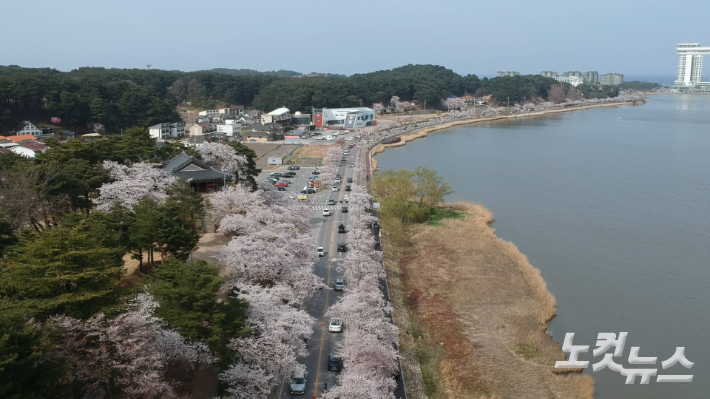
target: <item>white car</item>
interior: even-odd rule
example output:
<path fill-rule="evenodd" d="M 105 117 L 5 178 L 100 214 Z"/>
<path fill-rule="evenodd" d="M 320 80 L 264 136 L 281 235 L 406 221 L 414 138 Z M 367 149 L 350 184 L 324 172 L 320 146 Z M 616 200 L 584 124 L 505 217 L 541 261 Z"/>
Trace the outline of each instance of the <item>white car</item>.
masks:
<path fill-rule="evenodd" d="M 343 200 L 345 202 L 349 202 L 349 197 L 346 193 L 346 195 L 344 195 Z"/>
<path fill-rule="evenodd" d="M 352 164 L 351 162 L 350 167 L 355 167 L 355 164 Z"/>
<path fill-rule="evenodd" d="M 347 136 L 346 141 L 351 141 L 354 139 L 352 137 L 348 137 Z"/>
<path fill-rule="evenodd" d="M 322 247 L 318 247 L 317 249 L 317 253 L 319 257 L 323 257 L 325 255 L 324 248 Z"/>
<path fill-rule="evenodd" d="M 341 179 L 340 178 L 336 178 L 334 182 L 336 184 L 337 184 L 341 183 Z"/>
<path fill-rule="evenodd" d="M 331 191 L 336 192 L 339 190 L 338 186 L 333 186 L 331 189 Z"/>
<path fill-rule="evenodd" d="M 324 211 L 323 209 L 322 215 L 325 216 L 331 216 L 331 213 L 329 209 L 325 209 Z"/>
<path fill-rule="evenodd" d="M 344 328 L 344 323 L 339 319 L 331 319 L 330 323 L 328 328 L 329 332 L 343 332 Z"/>

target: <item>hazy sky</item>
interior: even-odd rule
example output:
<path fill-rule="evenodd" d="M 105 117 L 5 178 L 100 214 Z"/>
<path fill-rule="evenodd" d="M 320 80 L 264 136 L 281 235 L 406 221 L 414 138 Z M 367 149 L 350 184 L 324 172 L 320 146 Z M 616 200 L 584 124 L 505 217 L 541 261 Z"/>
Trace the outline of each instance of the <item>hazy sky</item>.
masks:
<path fill-rule="evenodd" d="M 587 1 L 551 0 L 447 0 L 443 1 L 303 0 L 218 1 L 208 0 L 0 0 L 3 18 L 0 30 L 0 65 L 15 64 L 28 67 L 51 67 L 66 71 L 83 66 L 143 68 L 149 63 L 154 68 L 191 71 L 219 67 L 265 70 L 288 69 L 306 73 L 314 71 L 350 74 L 391 68 L 411 63 L 442 65 L 462 74 L 490 75 L 501 69 L 535 74 L 543 70 L 592 70 L 639 75 L 675 75 L 677 66 L 676 43 L 695 41 L 710 47 L 710 30 L 707 23 L 710 10 L 710 0 L 609 0 Z"/>

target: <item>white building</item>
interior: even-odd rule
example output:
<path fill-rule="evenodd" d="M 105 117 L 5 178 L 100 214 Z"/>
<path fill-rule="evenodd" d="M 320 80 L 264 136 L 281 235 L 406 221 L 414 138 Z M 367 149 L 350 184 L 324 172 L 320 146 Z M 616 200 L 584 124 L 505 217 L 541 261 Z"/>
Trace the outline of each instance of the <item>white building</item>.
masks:
<path fill-rule="evenodd" d="M 372 125 L 376 125 L 375 111 L 371 108 L 359 107 L 357 108 L 339 108 L 314 110 L 314 123 L 316 127 L 340 126 L 341 125 L 346 129 L 362 127 Z"/>
<path fill-rule="evenodd" d="M 185 136 L 185 122 L 175 122 L 173 123 L 163 123 L 159 124 L 149 127 L 150 137 L 160 141 L 172 138 L 181 138 Z"/>
<path fill-rule="evenodd" d="M 584 78 L 580 76 L 559 76 L 555 78 L 558 82 L 568 83 L 575 87 L 579 85 L 584 83 Z"/>
<path fill-rule="evenodd" d="M 204 116 L 211 117 L 216 116 L 220 114 L 220 111 L 217 109 L 210 109 L 212 110 L 207 110 L 201 111 L 197 114 L 200 116 Z"/>
<path fill-rule="evenodd" d="M 497 77 L 507 77 L 520 76 L 521 74 L 520 72 L 510 71 L 498 71 L 497 73 Z"/>
<path fill-rule="evenodd" d="M 15 135 L 19 136 L 22 135 L 28 135 L 39 136 L 43 135 L 42 130 L 38 128 L 33 124 L 29 121 L 22 121 L 14 130 Z"/>
<path fill-rule="evenodd" d="M 220 124 L 216 125 L 217 130 L 216 131 L 220 133 L 224 133 L 228 137 L 239 137 L 241 132 L 242 126 L 241 124 L 234 120 L 226 120 L 224 124 Z"/>
<path fill-rule="evenodd" d="M 290 115 L 290 111 L 287 107 L 282 107 L 265 114 L 261 114 L 261 124 L 266 125 L 264 124 L 271 123 L 277 123 L 286 121 L 290 121 L 291 116 Z"/>
<path fill-rule="evenodd" d="M 693 86 L 702 82 L 702 71 L 703 55 L 710 55 L 710 47 L 703 47 L 698 43 L 682 43 L 677 45 L 678 61 L 678 71 L 675 85 L 689 86 Z"/>

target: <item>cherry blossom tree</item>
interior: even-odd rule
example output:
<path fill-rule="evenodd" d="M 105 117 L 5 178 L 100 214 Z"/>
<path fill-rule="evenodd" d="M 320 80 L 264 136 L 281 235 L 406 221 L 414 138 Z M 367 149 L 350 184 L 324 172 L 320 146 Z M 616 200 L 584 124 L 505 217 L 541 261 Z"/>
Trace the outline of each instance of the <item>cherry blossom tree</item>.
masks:
<path fill-rule="evenodd" d="M 225 371 L 219 375 L 219 379 L 228 385 L 227 392 L 230 397 L 236 399 L 256 399 L 267 398 L 272 388 L 275 384 L 273 375 L 261 367 L 249 364 L 235 363 Z"/>
<path fill-rule="evenodd" d="M 102 185 L 99 189 L 99 196 L 96 202 L 99 210 L 106 210 L 117 204 L 131 210 L 142 198 L 149 198 L 158 203 L 164 202 L 167 198 L 166 190 L 176 182 L 177 178 L 164 170 L 154 167 L 147 163 L 136 163 L 130 166 L 122 165 L 112 161 L 104 161 L 103 167 L 109 171 L 109 176 L 114 181 Z"/>
<path fill-rule="evenodd" d="M 372 108 L 375 112 L 376 114 L 380 114 L 384 109 L 385 108 L 383 104 L 381 103 L 373 103 Z"/>
<path fill-rule="evenodd" d="M 462 99 L 458 98 L 446 98 L 448 99 L 444 100 L 444 104 L 449 112 L 454 109 L 456 109 L 463 110 L 465 107 L 465 103 Z"/>
<path fill-rule="evenodd" d="M 69 360 L 71 364 L 72 390 L 82 393 L 80 397 L 114 396 L 120 393 L 130 397 L 143 398 L 163 397 L 168 398 L 176 397 L 175 393 L 164 377 L 169 361 L 183 360 L 192 364 L 215 361 L 203 343 L 191 343 L 182 338 L 177 332 L 164 328 L 161 320 L 153 317 L 152 313 L 158 303 L 148 294 L 138 295 L 132 309 L 111 319 L 102 314 L 98 314 L 85 321 L 62 315 L 52 317 L 49 322 L 61 332 L 60 342 L 54 355 Z"/>
<path fill-rule="evenodd" d="M 217 169 L 235 176 L 235 182 L 238 182 L 239 172 L 247 163 L 247 159 L 244 155 L 239 154 L 229 145 L 218 143 L 212 143 L 206 142 L 198 148 L 203 160 Z"/>
<path fill-rule="evenodd" d="M 400 97 L 396 96 L 393 96 L 390 100 L 390 106 L 394 108 L 395 112 L 402 112 L 404 109 L 404 104 L 400 101 Z"/>
<path fill-rule="evenodd" d="M 211 194 L 209 198 L 210 207 L 209 211 L 215 224 L 219 225 L 224 217 L 231 214 L 246 214 L 247 210 L 256 207 L 264 205 L 264 199 L 256 192 L 252 192 L 245 188 L 240 186 L 228 186 L 222 190 Z"/>
<path fill-rule="evenodd" d="M 57 117 L 52 117 L 51 120 L 52 124 L 60 124 L 61 122 L 61 118 Z"/>
<path fill-rule="evenodd" d="M 352 373 L 345 371 L 340 378 L 340 384 L 321 396 L 322 399 L 339 399 L 343 398 L 354 399 L 396 399 L 393 392 L 396 387 L 396 382 L 391 378 L 374 378 L 371 376 Z"/>

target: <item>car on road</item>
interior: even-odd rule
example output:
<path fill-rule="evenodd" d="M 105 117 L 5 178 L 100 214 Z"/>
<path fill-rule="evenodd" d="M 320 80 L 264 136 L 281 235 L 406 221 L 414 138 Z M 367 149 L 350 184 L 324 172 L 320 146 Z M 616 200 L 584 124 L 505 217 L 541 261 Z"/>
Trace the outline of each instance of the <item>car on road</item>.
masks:
<path fill-rule="evenodd" d="M 346 195 L 344 195 L 343 200 L 344 202 L 348 203 L 349 201 L 349 197 L 346 193 Z"/>
<path fill-rule="evenodd" d="M 340 178 L 336 178 L 334 181 L 335 184 L 337 184 L 341 183 L 341 179 Z"/>
<path fill-rule="evenodd" d="M 298 166 L 292 165 L 294 166 L 290 166 L 289 165 L 288 170 L 300 170 L 300 166 Z"/>
<path fill-rule="evenodd" d="M 289 186 L 289 183 L 281 181 L 282 182 L 275 183 L 274 186 L 277 187 L 284 187 L 284 188 Z"/>
<path fill-rule="evenodd" d="M 342 365 L 343 361 L 342 360 L 339 356 L 329 355 L 328 360 L 328 371 L 341 371 L 342 369 Z"/>
<path fill-rule="evenodd" d="M 341 174 L 336 174 L 336 176 L 334 176 L 338 179 L 341 179 L 342 178 Z"/>
<path fill-rule="evenodd" d="M 316 176 L 321 174 L 321 172 L 316 170 L 312 172 L 312 175 L 316 175 Z"/>
<path fill-rule="evenodd" d="M 333 186 L 331 189 L 331 191 L 335 192 L 339 191 L 339 187 L 337 186 Z"/>
<path fill-rule="evenodd" d="M 336 201 L 332 199 L 330 199 L 327 201 L 327 205 L 335 205 L 336 203 Z"/>
<path fill-rule="evenodd" d="M 318 180 L 320 178 L 317 176 L 312 176 L 308 178 L 308 181 Z"/>
<path fill-rule="evenodd" d="M 353 178 L 347 178 L 347 183 L 352 183 L 353 182 Z"/>
<path fill-rule="evenodd" d="M 347 206 L 343 206 L 341 209 L 341 212 L 344 213 L 348 213 L 348 208 Z"/>
<path fill-rule="evenodd" d="M 328 328 L 329 332 L 343 332 L 344 330 L 344 325 L 342 321 L 342 320 L 335 318 L 331 320 Z"/>
<path fill-rule="evenodd" d="M 307 381 L 308 373 L 305 369 L 305 365 L 299 365 L 305 370 L 301 371 L 297 370 L 292 372 L 291 376 L 290 389 L 290 393 L 295 395 L 298 394 L 305 394 L 306 390 Z"/>
<path fill-rule="evenodd" d="M 337 278 L 335 281 L 334 286 L 334 290 L 337 290 L 342 291 L 344 288 L 345 282 L 344 284 L 344 279 L 340 278 Z"/>
<path fill-rule="evenodd" d="M 325 254 L 324 248 L 322 247 L 318 247 L 317 249 L 317 253 L 319 257 L 323 257 Z"/>
<path fill-rule="evenodd" d="M 345 187 L 345 191 L 351 191 L 351 187 L 350 185 L 346 185 Z"/>
<path fill-rule="evenodd" d="M 338 233 L 346 233 L 345 225 L 341 223 L 338 227 Z"/>
<path fill-rule="evenodd" d="M 356 166 L 352 163 L 351 162 L 350 167 L 354 167 Z"/>
<path fill-rule="evenodd" d="M 307 188 L 303 188 L 305 189 L 301 190 L 301 194 L 312 194 L 316 193 L 316 190 L 314 188 L 310 188 L 311 187 Z"/>
<path fill-rule="evenodd" d="M 330 210 L 326 209 L 324 211 L 323 209 L 322 215 L 325 216 L 331 216 L 331 214 Z"/>
<path fill-rule="evenodd" d="M 340 252 L 347 252 L 347 248 L 346 243 L 338 243 L 337 246 L 337 251 Z"/>

